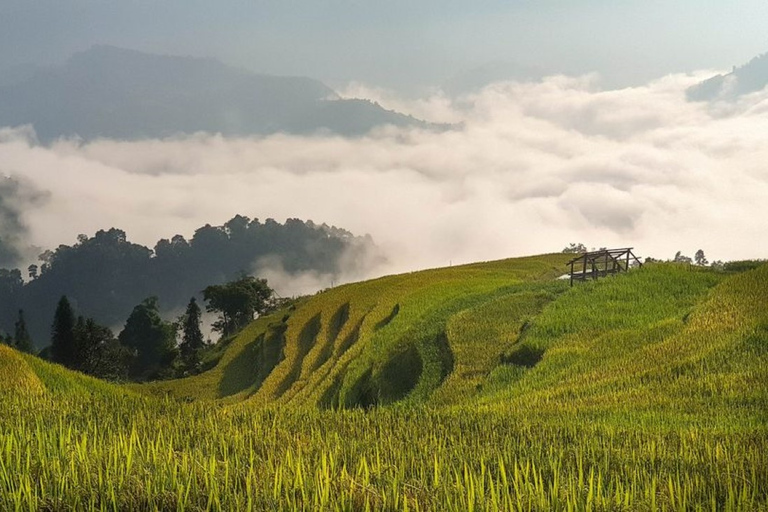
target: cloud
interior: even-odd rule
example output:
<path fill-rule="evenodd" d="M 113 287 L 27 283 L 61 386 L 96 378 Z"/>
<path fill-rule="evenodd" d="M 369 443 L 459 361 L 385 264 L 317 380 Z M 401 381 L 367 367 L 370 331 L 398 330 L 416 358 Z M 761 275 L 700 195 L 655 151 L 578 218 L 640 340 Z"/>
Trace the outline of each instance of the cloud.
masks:
<path fill-rule="evenodd" d="M 597 89 L 594 77 L 551 77 L 537 83 L 498 83 L 470 96 L 450 100 L 440 92 L 430 98 L 402 99 L 379 89 L 354 84 L 345 94 L 373 96 L 382 106 L 458 124 L 452 131 L 383 128 L 363 138 L 276 135 L 264 138 L 229 138 L 208 134 L 132 142 L 60 140 L 48 146 L 39 144 L 27 127 L 0 131 L 0 171 L 49 192 L 48 202 L 22 211 L 32 242 L 45 248 L 73 242 L 77 234 L 113 226 L 127 230 L 131 239 L 148 245 L 176 233 L 188 235 L 202 223 L 222 223 L 237 213 L 263 219 L 297 217 L 341 226 L 359 234 L 370 233 L 389 258 L 389 266 L 371 271 L 377 274 L 560 250 L 569 242 L 582 242 L 589 246 L 634 246 L 640 255 L 669 258 L 678 250 L 691 254 L 702 247 L 710 260 L 768 256 L 768 94 L 752 93 L 730 109 L 685 101 L 685 89 L 702 78 L 697 75 L 672 75 L 640 87 L 609 91 Z M 327 281 L 327 276 L 302 276 L 308 286 Z"/>
<path fill-rule="evenodd" d="M 255 262 L 253 269 L 253 273 L 267 280 L 269 284 L 280 297 L 292 297 L 309 294 L 333 286 L 340 277 L 315 271 L 302 271 L 294 273 L 287 272 L 279 259 L 274 257 L 266 256 Z"/>
<path fill-rule="evenodd" d="M 10 267 L 16 265 L 24 258 L 34 257 L 38 251 L 26 244 L 29 233 L 28 226 L 22 221 L 22 211 L 31 208 L 39 207 L 45 202 L 46 194 L 42 193 L 23 176 L 3 176 L 0 166 L 0 267 Z M 0 130 L 0 141 L 5 134 Z"/>

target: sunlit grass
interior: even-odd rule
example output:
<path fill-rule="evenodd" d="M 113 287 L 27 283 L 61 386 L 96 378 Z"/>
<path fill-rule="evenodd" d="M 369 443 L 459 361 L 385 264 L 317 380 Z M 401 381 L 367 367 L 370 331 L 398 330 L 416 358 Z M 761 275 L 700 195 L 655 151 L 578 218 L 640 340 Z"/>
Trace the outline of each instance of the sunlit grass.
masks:
<path fill-rule="evenodd" d="M 480 510 L 759 510 L 766 505 L 768 470 L 765 431 L 736 425 L 726 429 L 708 429 L 694 424 L 664 428 L 614 424 L 577 417 L 545 418 L 499 411 L 479 412 L 407 408 L 332 412 L 195 405 L 145 398 L 125 397 L 118 401 L 103 397 L 78 396 L 63 410 L 56 394 L 31 403 L 15 399 L 5 400 L 0 443 L 0 509 L 9 510 L 73 508 L 136 510 L 363 509 Z"/>
<path fill-rule="evenodd" d="M 231 342 L 216 368 L 202 375 L 177 381 L 127 387 L 104 383 L 0 346 L 0 510 L 681 510 L 768 510 L 768 265 L 738 275 L 679 265 L 650 265 L 625 275 L 573 287 L 554 280 L 565 257 L 555 255 L 406 274 L 340 287 L 308 299 L 298 307 L 256 321 Z M 361 410 L 365 398 L 395 405 Z M 451 373 L 442 373 L 447 349 Z M 325 410 L 317 406 L 351 408 Z"/>

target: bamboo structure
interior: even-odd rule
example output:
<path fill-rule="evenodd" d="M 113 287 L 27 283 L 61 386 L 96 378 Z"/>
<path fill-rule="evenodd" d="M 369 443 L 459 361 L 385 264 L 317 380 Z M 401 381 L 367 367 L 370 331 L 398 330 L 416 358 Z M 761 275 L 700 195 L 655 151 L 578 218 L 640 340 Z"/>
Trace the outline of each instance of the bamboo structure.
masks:
<path fill-rule="evenodd" d="M 570 269 L 570 285 L 573 286 L 574 281 L 585 281 L 589 279 L 597 280 L 600 277 L 628 271 L 635 261 L 640 267 L 643 263 L 635 256 L 631 248 L 609 249 L 603 249 L 587 252 L 573 259 L 566 264 Z"/>

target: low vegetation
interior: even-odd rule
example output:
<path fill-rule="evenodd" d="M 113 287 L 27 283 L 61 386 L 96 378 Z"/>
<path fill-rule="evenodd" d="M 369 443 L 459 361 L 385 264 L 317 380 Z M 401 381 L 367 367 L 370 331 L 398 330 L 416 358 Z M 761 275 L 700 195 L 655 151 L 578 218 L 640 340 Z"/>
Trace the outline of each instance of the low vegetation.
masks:
<path fill-rule="evenodd" d="M 107 384 L 0 345 L 0 510 L 207 510 L 766 510 L 768 500 L 768 264 L 721 270 L 676 263 L 648 264 L 629 273 L 575 286 L 556 279 L 569 255 L 560 254 L 462 266 L 388 277 L 334 288 L 254 321 L 230 341 L 215 368 L 185 379 L 127 386 Z"/>

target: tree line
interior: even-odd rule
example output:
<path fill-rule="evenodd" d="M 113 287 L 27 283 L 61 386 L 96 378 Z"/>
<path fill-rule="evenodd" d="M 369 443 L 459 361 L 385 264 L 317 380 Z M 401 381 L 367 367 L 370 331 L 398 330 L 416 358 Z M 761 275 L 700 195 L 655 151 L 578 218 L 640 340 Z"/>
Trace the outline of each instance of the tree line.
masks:
<path fill-rule="evenodd" d="M 360 237 L 340 228 L 291 218 L 282 224 L 270 219 L 263 222 L 238 215 L 220 226 L 206 225 L 196 230 L 190 240 L 180 235 L 158 241 L 152 249 L 129 241 L 125 232 L 116 228 L 96 232 L 94 236 L 79 235 L 76 243 L 43 252 L 38 261 L 25 270 L 0 268 L 0 332 L 13 333 L 19 310 L 25 310 L 28 333 L 38 347 L 44 346 L 58 298 L 66 294 L 72 306 L 103 325 L 116 326 L 123 322 L 136 304 L 148 297 L 157 296 L 165 312 L 182 310 L 192 295 L 201 300 L 201 290 L 208 285 L 218 285 L 253 272 L 260 261 L 268 260 L 290 274 L 307 271 L 329 276 L 329 282 L 343 272 L 363 272 L 372 261 L 380 257 L 370 237 Z"/>
<path fill-rule="evenodd" d="M 173 322 L 165 321 L 161 318 L 157 297 L 148 297 L 133 308 L 120 333 L 116 337 L 112 330 L 83 315 L 77 315 L 67 296 L 62 296 L 57 303 L 51 326 L 49 347 L 40 352 L 40 356 L 73 369 L 105 379 L 142 381 L 186 376 L 198 373 L 202 370 L 201 354 L 207 347 L 201 328 L 201 310 L 195 297 L 190 298 L 184 313 Z M 263 314 L 279 306 L 280 302 L 265 280 L 249 276 L 244 276 L 237 280 L 220 285 L 210 285 L 203 290 L 207 311 L 218 314 L 219 318 L 214 324 L 214 329 L 226 336 L 232 335 L 247 325 L 255 316 Z M 35 353 L 26 326 L 23 310 L 20 309 L 14 336 L 1 336 L 0 340 L 22 351 Z"/>
<path fill-rule="evenodd" d="M 682 251 L 677 251 L 672 258 L 665 260 L 648 257 L 644 258 L 646 263 L 661 262 L 665 261 L 669 262 L 707 267 L 717 270 L 728 272 L 741 272 L 755 268 L 765 263 L 765 260 L 739 260 L 723 262 L 722 260 L 717 260 L 710 262 L 702 249 L 698 249 L 692 258 L 682 253 Z M 570 243 L 560 252 L 570 254 L 581 254 L 596 250 L 594 247 L 590 249 L 582 243 Z M 604 246 L 598 250 L 606 250 Z"/>

